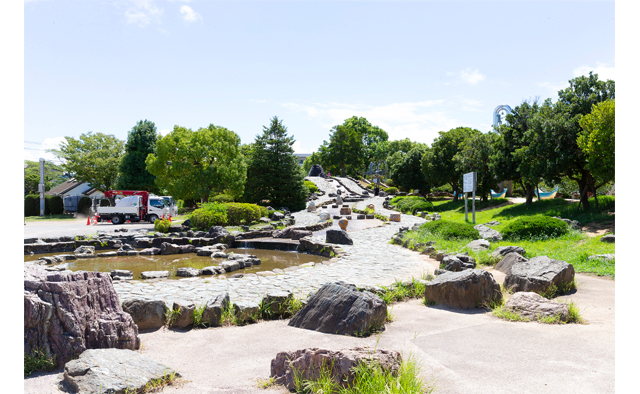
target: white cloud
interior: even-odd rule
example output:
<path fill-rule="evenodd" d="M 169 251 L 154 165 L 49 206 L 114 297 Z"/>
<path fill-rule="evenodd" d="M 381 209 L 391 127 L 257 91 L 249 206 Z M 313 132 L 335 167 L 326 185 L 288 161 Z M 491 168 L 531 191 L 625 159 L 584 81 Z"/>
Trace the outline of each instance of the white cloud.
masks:
<path fill-rule="evenodd" d="M 52 161 L 59 165 L 60 163 L 59 159 L 51 153 L 46 152 L 47 149 L 59 149 L 61 142 L 66 141 L 64 137 L 54 137 L 52 138 L 45 138 L 43 142 L 39 144 L 35 143 L 25 142 L 24 147 L 24 160 L 39 161 L 39 158 L 43 158 L 47 161 Z"/>
<path fill-rule="evenodd" d="M 458 82 L 466 83 L 471 85 L 475 85 L 479 82 L 485 79 L 485 76 L 480 73 L 478 69 L 466 68 L 468 69 L 463 70 L 459 72 L 446 72 L 445 74 L 448 76 L 457 76 Z"/>
<path fill-rule="evenodd" d="M 583 75 L 588 75 L 591 70 L 594 74 L 598 74 L 598 80 L 615 80 L 615 66 L 609 67 L 602 63 L 598 63 L 597 67 L 587 66 L 582 66 L 577 68 L 573 70 L 574 77 L 582 76 Z"/>
<path fill-rule="evenodd" d="M 311 118 L 317 120 L 320 126 L 328 130 L 335 125 L 342 124 L 344 120 L 354 116 L 364 117 L 372 124 L 380 127 L 388 133 L 390 140 L 409 138 L 413 140 L 430 144 L 438 135 L 438 131 L 445 131 L 463 124 L 448 113 L 447 108 L 454 109 L 453 103 L 442 100 L 429 100 L 420 102 L 394 103 L 379 106 L 357 105 L 338 103 L 321 104 L 317 103 L 310 104 L 288 103 L 281 103 L 284 107 L 292 110 L 306 113 Z"/>
<path fill-rule="evenodd" d="M 163 129 L 159 131 L 159 133 L 161 136 L 165 136 L 171 132 L 173 130 L 167 129 Z"/>
<path fill-rule="evenodd" d="M 186 5 L 182 5 L 180 8 L 180 12 L 183 16 L 183 18 L 185 21 L 190 23 L 195 22 L 199 20 L 202 20 L 202 16 L 193 10 L 191 7 Z"/>
<path fill-rule="evenodd" d="M 158 20 L 163 12 L 162 8 L 157 7 L 153 0 L 131 0 L 128 8 L 125 13 L 126 23 L 135 24 L 141 27 L 144 27 L 151 23 L 154 19 Z"/>
<path fill-rule="evenodd" d="M 312 151 L 308 149 L 302 147 L 300 141 L 295 141 L 291 148 L 293 148 L 295 153 L 312 153 Z"/>

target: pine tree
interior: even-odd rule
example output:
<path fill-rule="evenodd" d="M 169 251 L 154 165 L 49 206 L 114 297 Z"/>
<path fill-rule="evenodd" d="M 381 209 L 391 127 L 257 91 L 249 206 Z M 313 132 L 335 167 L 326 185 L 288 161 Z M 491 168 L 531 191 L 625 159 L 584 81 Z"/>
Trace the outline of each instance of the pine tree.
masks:
<path fill-rule="evenodd" d="M 304 184 L 304 175 L 295 155 L 292 146 L 295 141 L 293 137 L 287 136 L 287 129 L 277 117 L 272 117 L 270 127 L 263 126 L 263 134 L 256 136 L 256 141 L 252 144 L 250 158 L 247 171 L 247 178 L 244 197 L 245 201 L 255 203 L 266 201 L 275 208 L 287 207 L 292 211 L 300 210 L 305 208 L 308 189 Z"/>
<path fill-rule="evenodd" d="M 120 176 L 117 183 L 117 188 L 121 190 L 143 190 L 153 192 L 158 192 L 158 189 L 154 182 L 156 177 L 147 171 L 145 161 L 149 153 L 155 153 L 156 149 L 157 134 L 155 124 L 149 120 L 140 121 L 129 131 L 127 141 L 125 147 L 125 153 L 120 164 Z"/>

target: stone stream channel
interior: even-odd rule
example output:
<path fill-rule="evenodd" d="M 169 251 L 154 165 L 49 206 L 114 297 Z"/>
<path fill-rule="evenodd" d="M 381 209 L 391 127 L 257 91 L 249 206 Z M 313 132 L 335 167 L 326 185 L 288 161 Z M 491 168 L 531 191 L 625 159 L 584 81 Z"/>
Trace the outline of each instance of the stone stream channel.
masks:
<path fill-rule="evenodd" d="M 297 254 L 295 266 L 286 270 L 258 267 L 261 271 L 271 269 L 268 275 L 257 275 L 248 269 L 241 278 L 228 278 L 224 275 L 178 279 L 114 281 L 113 285 L 122 302 L 131 299 L 163 300 L 170 305 L 175 301 L 187 301 L 199 305 L 224 292 L 228 292 L 231 302 L 239 306 L 257 306 L 266 294 L 272 292 L 292 292 L 298 299 L 303 299 L 326 283 L 340 281 L 354 284 L 359 287 L 387 286 L 398 280 L 408 280 L 433 272 L 433 266 L 428 257 L 389 242 L 401 226 L 411 226 L 424 223 L 425 219 L 409 215 L 401 215 L 401 221 L 381 224 L 376 227 L 354 226 L 352 231 L 346 230 L 353 241 L 353 245 L 339 245 L 343 252 L 339 256 L 327 260 L 315 255 Z M 394 212 L 383 208 L 384 197 L 372 197 L 349 205 L 362 211 L 369 204 L 373 204 L 377 213 L 388 216 Z M 317 205 L 330 200 L 326 195 L 336 190 L 335 186 L 321 178 L 309 177 L 326 194 L 315 201 Z M 308 225 L 319 222 L 318 213 L 304 211 L 296 214 L 296 225 Z M 245 249 L 238 252 L 258 255 L 266 264 L 267 255 L 277 256 L 278 251 L 260 251 L 256 249 Z M 325 231 L 317 231 L 311 237 L 313 242 L 325 243 Z M 181 255 L 168 255 L 168 259 L 172 261 L 185 257 Z M 207 264 L 211 266 L 211 259 L 207 258 Z M 162 256 L 147 256 L 155 259 Z M 91 260 L 87 264 L 97 264 Z M 131 270 L 131 266 L 121 268 Z M 337 228 L 337 219 L 334 224 Z"/>

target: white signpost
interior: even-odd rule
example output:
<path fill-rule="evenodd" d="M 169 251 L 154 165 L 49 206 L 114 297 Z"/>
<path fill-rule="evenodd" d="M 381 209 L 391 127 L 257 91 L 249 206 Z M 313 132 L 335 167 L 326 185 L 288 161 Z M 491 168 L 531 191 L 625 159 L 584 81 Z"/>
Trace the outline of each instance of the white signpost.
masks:
<path fill-rule="evenodd" d="M 470 192 L 472 193 L 472 215 L 474 225 L 475 223 L 475 196 L 477 176 L 475 171 L 470 173 L 463 174 L 463 189 L 465 201 L 465 221 L 468 221 L 467 197 L 467 193 Z"/>

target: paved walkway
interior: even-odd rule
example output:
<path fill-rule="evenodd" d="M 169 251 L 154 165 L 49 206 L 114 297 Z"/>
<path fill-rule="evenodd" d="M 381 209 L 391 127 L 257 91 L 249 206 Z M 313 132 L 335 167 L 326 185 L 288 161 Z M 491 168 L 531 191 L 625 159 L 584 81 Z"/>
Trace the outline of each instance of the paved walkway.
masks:
<path fill-rule="evenodd" d="M 408 215 L 402 215 L 400 224 L 393 222 L 372 228 L 349 232 L 354 244 L 340 246 L 348 255 L 339 259 L 335 258 L 324 264 L 318 264 L 272 276 L 247 275 L 241 279 L 214 278 L 209 279 L 193 278 L 178 280 L 166 280 L 155 282 L 136 281 L 126 282 L 114 282 L 114 286 L 122 301 L 131 298 L 165 299 L 168 303 L 178 299 L 202 303 L 216 294 L 225 291 L 229 293 L 231 301 L 235 303 L 257 303 L 270 291 L 291 291 L 298 297 L 303 298 L 320 288 L 323 284 L 340 280 L 360 286 L 390 285 L 395 281 L 421 277 L 424 274 L 433 272 L 437 264 L 434 260 L 396 245 L 388 244 L 392 236 L 398 231 L 400 226 L 410 226 L 416 223 L 424 223 L 424 219 Z M 359 209 L 363 209 L 367 204 L 372 203 L 376 206 L 376 211 L 387 215 L 391 212 L 382 208 L 383 198 L 377 197 L 355 204 Z M 324 242 L 324 234 L 313 236 L 314 240 Z"/>

